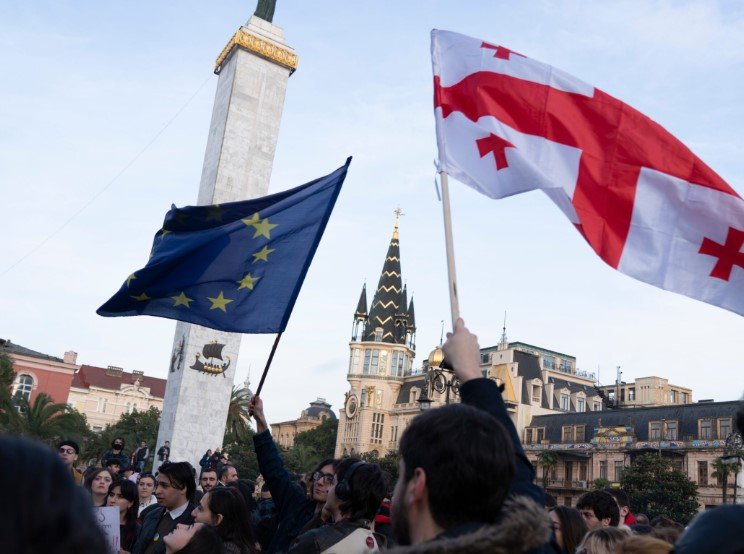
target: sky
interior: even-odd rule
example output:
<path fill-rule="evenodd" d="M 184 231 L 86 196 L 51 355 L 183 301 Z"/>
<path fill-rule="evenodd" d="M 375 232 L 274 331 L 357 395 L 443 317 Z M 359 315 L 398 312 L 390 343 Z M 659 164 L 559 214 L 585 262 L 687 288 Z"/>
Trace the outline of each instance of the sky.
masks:
<path fill-rule="evenodd" d="M 431 28 L 452 30 L 504 46 L 561 69 L 634 106 L 678 137 L 739 192 L 744 194 L 744 7 L 734 2 L 534 2 L 458 1 L 362 2 L 279 0 L 274 19 L 299 57 L 299 67 L 289 80 L 270 188 L 274 193 L 327 174 L 353 155 L 352 166 L 273 363 L 263 395 L 270 421 L 293 419 L 316 397 L 326 398 L 336 411 L 342 406 L 353 314 L 363 283 L 375 289 L 393 228 L 395 208 L 401 207 L 400 238 L 403 277 L 416 303 L 418 366 L 439 342 L 442 325 L 451 326 L 441 208 L 434 185 L 436 151 L 429 38 Z M 0 239 L 0 337 L 53 356 L 78 351 L 78 363 L 120 367 L 166 378 L 176 322 L 151 317 L 103 318 L 94 313 L 133 271 L 145 265 L 153 236 L 170 206 L 195 204 L 217 80 L 212 72 L 215 58 L 256 7 L 253 1 L 0 2 Z M 604 265 L 549 199 L 537 191 L 495 201 L 451 180 L 452 214 L 461 314 L 484 348 L 500 341 L 505 312 L 508 338 L 576 356 L 578 369 L 597 372 L 603 384 L 612 383 L 619 365 L 625 381 L 652 374 L 693 389 L 694 399 L 734 400 L 744 393 L 741 348 L 744 317 L 634 280 Z M 235 383 L 250 376 L 254 389 L 269 352 L 272 336 L 243 336 Z"/>

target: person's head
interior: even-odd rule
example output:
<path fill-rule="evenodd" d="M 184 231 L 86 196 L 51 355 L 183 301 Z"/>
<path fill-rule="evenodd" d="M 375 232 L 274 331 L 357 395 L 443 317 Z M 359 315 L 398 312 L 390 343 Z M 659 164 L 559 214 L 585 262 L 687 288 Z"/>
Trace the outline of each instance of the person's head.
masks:
<path fill-rule="evenodd" d="M 111 446 L 112 450 L 117 451 L 121 451 L 123 448 L 125 444 L 123 437 L 117 437 L 112 441 Z"/>
<path fill-rule="evenodd" d="M 108 494 L 109 488 L 114 479 L 112 474 L 107 468 L 97 468 L 88 474 L 84 482 L 84 486 L 93 496 L 102 497 Z"/>
<path fill-rule="evenodd" d="M 653 530 L 651 534 L 653 537 L 666 542 L 672 545 L 676 544 L 677 541 L 684 530 L 683 526 L 677 524 L 674 526 L 652 527 Z"/>
<path fill-rule="evenodd" d="M 170 510 L 177 508 L 181 506 L 194 496 L 195 488 L 192 465 L 187 462 L 165 462 L 158 469 L 155 494 L 159 504 Z"/>
<path fill-rule="evenodd" d="M 601 527 L 592 530 L 586 535 L 577 549 L 575 554 L 615 554 L 617 549 L 630 535 L 627 531 L 613 526 Z"/>
<path fill-rule="evenodd" d="M 550 510 L 549 514 L 558 545 L 568 554 L 574 554 L 581 541 L 588 531 L 586 523 L 580 512 L 574 508 L 566 506 L 555 506 Z"/>
<path fill-rule="evenodd" d="M 399 544 L 419 543 L 433 538 L 427 530 L 433 525 L 441 529 L 449 529 L 468 522 L 491 523 L 497 517 L 507 494 L 514 472 L 514 453 L 511 441 L 503 425 L 489 414 L 465 404 L 452 404 L 428 411 L 415 417 L 401 437 L 400 448 L 399 476 L 392 503 L 392 515 L 394 531 Z"/>
<path fill-rule="evenodd" d="M 649 536 L 632 535 L 626 538 L 616 550 L 616 554 L 668 554 L 672 549 L 672 545 L 665 541 Z"/>
<path fill-rule="evenodd" d="M 150 473 L 144 473 L 139 476 L 137 483 L 138 493 L 139 498 L 143 500 L 147 500 L 154 494 L 155 486 L 155 477 Z"/>
<path fill-rule="evenodd" d="M 107 461 L 106 468 L 113 474 L 111 475 L 115 475 L 119 473 L 121 468 L 121 464 L 119 460 L 117 459 L 111 459 Z"/>
<path fill-rule="evenodd" d="M 3 554 L 25 554 L 31 552 L 74 552 L 78 554 L 92 554 L 106 551 L 105 537 L 96 523 L 90 505 L 90 498 L 70 477 L 69 469 L 47 446 L 19 437 L 0 435 L 0 466 L 7 470 L 0 472 L 0 489 L 3 493 L 6 507 L 0 520 L 0 534 Z"/>
<path fill-rule="evenodd" d="M 232 487 L 216 487 L 204 495 L 192 514 L 196 522 L 203 523 L 216 527 L 219 534 L 223 541 L 234 543 L 248 548 L 256 542 L 250 523 L 250 516 L 243 497 L 237 489 Z"/>
<path fill-rule="evenodd" d="M 308 488 L 313 500 L 319 503 L 325 503 L 327 498 L 328 490 L 332 484 L 335 473 L 335 466 L 338 462 L 333 459 L 324 459 L 316 466 L 311 473 L 311 477 L 308 483 Z"/>
<path fill-rule="evenodd" d="M 624 524 L 626 516 L 630 513 L 629 500 L 627 494 L 622 489 L 612 488 L 603 489 L 614 498 L 618 506 L 619 512 L 619 524 Z"/>
<path fill-rule="evenodd" d="M 177 552 L 183 554 L 204 554 L 218 552 L 222 552 L 223 548 L 223 542 L 215 528 L 209 525 L 202 523 L 195 523 L 191 525 L 178 524 L 174 530 L 162 539 L 166 547 L 166 554 L 173 554 Z"/>
<path fill-rule="evenodd" d="M 602 489 L 585 493 L 579 499 L 576 506 L 584 518 L 590 530 L 611 526 L 617 528 L 619 521 L 619 508 L 614 498 Z"/>
<path fill-rule="evenodd" d="M 635 520 L 636 518 L 636 523 L 641 524 L 650 525 L 650 523 L 649 519 L 646 514 L 640 513 L 636 514 L 634 514 Z"/>
<path fill-rule="evenodd" d="M 647 524 L 637 523 L 629 526 L 634 535 L 653 535 L 654 528 Z"/>
<path fill-rule="evenodd" d="M 146 448 L 146 441 L 141 441 L 140 446 L 140 448 Z"/>
<path fill-rule="evenodd" d="M 200 478 L 200 485 L 202 489 L 205 493 L 212 489 L 217 483 L 217 474 L 216 470 L 212 469 L 207 469 L 202 471 Z"/>
<path fill-rule="evenodd" d="M 130 479 L 130 477 L 134 474 L 134 470 L 135 469 L 130 466 L 129 466 L 120 472 L 120 475 L 124 477 L 126 479 Z"/>
<path fill-rule="evenodd" d="M 78 458 L 79 446 L 75 441 L 69 440 L 61 442 L 58 446 L 58 453 L 59 457 L 64 464 L 69 467 L 73 467 Z"/>
<path fill-rule="evenodd" d="M 211 456 L 212 454 L 212 450 L 210 449 L 208 449 L 205 454 L 207 456 Z"/>
<path fill-rule="evenodd" d="M 218 480 L 224 485 L 228 485 L 228 484 L 238 480 L 238 475 L 237 471 L 234 466 L 226 465 L 219 469 Z"/>
<path fill-rule="evenodd" d="M 359 520 L 357 519 L 373 520 L 387 490 L 388 481 L 387 477 L 378 464 L 367 463 L 355 458 L 348 458 L 343 460 L 337 465 L 333 483 L 328 492 L 325 507 L 332 515 L 335 522 L 345 519 Z"/>
<path fill-rule="evenodd" d="M 138 509 L 138 495 L 137 486 L 132 482 L 126 479 L 122 479 L 112 483 L 109 488 L 107 506 L 115 506 L 119 508 L 120 513 L 127 513 L 127 519 L 136 520 Z"/>
<path fill-rule="evenodd" d="M 554 507 L 557 506 L 557 501 L 555 497 L 551 494 L 547 493 L 544 493 L 544 505 L 546 509 L 549 509 Z"/>

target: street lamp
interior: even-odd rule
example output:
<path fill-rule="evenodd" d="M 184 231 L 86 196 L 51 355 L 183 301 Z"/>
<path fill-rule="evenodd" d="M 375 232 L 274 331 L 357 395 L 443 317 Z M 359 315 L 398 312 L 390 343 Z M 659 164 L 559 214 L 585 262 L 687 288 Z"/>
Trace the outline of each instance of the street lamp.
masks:
<path fill-rule="evenodd" d="M 459 394 L 459 389 L 460 383 L 451 368 L 445 364 L 444 355 L 441 347 L 437 346 L 430 354 L 424 365 L 424 385 L 419 400 L 420 408 L 423 412 L 428 409 L 433 401 L 432 397 L 435 391 L 439 394 L 445 393 L 445 403 L 449 405 L 451 394 L 455 396 Z"/>

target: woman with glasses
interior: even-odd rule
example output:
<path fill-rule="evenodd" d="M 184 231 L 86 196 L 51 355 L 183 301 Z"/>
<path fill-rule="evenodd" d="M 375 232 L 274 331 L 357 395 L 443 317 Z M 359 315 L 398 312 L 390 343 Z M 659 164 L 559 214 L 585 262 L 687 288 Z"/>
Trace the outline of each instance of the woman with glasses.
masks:
<path fill-rule="evenodd" d="M 142 517 L 143 510 L 150 506 L 157 505 L 157 499 L 154 495 L 155 483 L 155 477 L 150 473 L 142 473 L 139 477 L 137 482 L 138 500 L 138 517 Z"/>
<path fill-rule="evenodd" d="M 103 507 L 107 505 L 108 495 L 109 488 L 114 480 L 110 471 L 105 468 L 97 468 L 90 473 L 85 477 L 84 488 L 90 493 L 94 507 Z"/>

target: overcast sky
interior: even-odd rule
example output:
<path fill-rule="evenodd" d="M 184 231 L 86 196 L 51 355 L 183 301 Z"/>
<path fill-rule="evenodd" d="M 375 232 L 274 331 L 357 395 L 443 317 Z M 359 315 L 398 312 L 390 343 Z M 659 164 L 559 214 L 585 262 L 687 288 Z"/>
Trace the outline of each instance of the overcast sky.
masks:
<path fill-rule="evenodd" d="M 393 228 L 393 209 L 403 208 L 400 232 L 403 277 L 416 304 L 419 364 L 439 341 L 441 321 L 450 319 L 440 206 L 433 186 L 435 147 L 429 33 L 432 28 L 452 30 L 499 44 L 560 68 L 625 101 L 666 127 L 740 192 L 744 192 L 744 8 L 734 2 L 496 2 L 492 1 L 360 2 L 279 0 L 274 20 L 299 56 L 299 70 L 289 79 L 270 192 L 290 188 L 332 171 L 353 154 L 351 170 L 277 353 L 264 393 L 270 420 L 293 419 L 315 397 L 325 397 L 337 411 L 343 402 L 352 317 L 363 282 L 375 288 Z M 212 72 L 214 59 L 256 6 L 253 1 L 70 2 L 54 1 L 0 3 L 0 214 L 0 337 L 54 356 L 75 349 L 79 363 L 120 367 L 166 377 L 175 322 L 156 318 L 101 318 L 94 313 L 132 271 L 145 266 L 153 235 L 171 204 L 195 204 L 217 77 Z M 538 191 L 494 202 L 452 181 L 453 220 L 462 315 L 485 347 L 498 343 L 506 310 L 508 338 L 575 355 L 579 369 L 599 371 L 602 384 L 612 383 L 618 364 L 626 380 L 653 374 L 693 389 L 694 399 L 732 400 L 742 396 L 744 317 L 633 280 L 604 265 L 554 205 Z M 273 337 L 247 336 L 243 339 L 236 380 L 257 383 Z"/>

